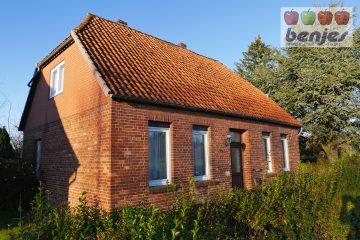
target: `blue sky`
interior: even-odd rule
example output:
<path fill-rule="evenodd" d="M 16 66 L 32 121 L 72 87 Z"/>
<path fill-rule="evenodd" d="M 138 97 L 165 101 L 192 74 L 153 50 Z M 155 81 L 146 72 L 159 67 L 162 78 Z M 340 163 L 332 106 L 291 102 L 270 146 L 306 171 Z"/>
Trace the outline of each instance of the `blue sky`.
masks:
<path fill-rule="evenodd" d="M 131 27 L 174 43 L 182 42 L 186 43 L 189 49 L 220 61 L 233 70 L 234 62 L 241 58 L 242 53 L 256 36 L 260 34 L 265 42 L 275 47 L 280 47 L 280 7 L 304 7 L 317 5 L 326 6 L 330 1 L 288 1 L 239 1 L 229 0 L 223 1 L 207 0 L 187 1 L 143 0 L 115 1 L 97 0 L 25 1 L 10 0 L 0 3 L 0 67 L 0 100 L 5 99 L 5 104 L 0 105 L 0 125 L 6 125 L 10 105 L 11 109 L 10 121 L 14 122 L 19 121 L 28 92 L 27 82 L 31 79 L 35 65 L 65 38 L 74 27 L 78 25 L 88 12 L 92 13 L 111 20 L 121 19 L 128 22 Z M 360 2 L 353 0 L 346 0 L 343 5 L 351 7 L 358 7 Z"/>

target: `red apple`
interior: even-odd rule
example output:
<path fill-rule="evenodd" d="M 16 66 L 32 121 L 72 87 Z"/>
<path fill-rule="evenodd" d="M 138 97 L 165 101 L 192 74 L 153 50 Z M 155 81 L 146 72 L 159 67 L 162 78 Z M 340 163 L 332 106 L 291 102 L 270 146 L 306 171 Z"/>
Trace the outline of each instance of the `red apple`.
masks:
<path fill-rule="evenodd" d="M 292 10 L 290 11 L 286 11 L 284 14 L 284 19 L 287 25 L 296 25 L 298 21 L 299 16 L 298 12 Z"/>
<path fill-rule="evenodd" d="M 335 19 L 337 24 L 340 25 L 346 25 L 349 21 L 350 17 L 350 13 L 346 11 L 342 10 L 344 11 L 337 11 L 335 14 Z"/>
<path fill-rule="evenodd" d="M 331 24 L 333 16 L 332 12 L 330 11 L 321 11 L 319 12 L 318 13 L 318 20 L 321 25 L 327 25 Z"/>

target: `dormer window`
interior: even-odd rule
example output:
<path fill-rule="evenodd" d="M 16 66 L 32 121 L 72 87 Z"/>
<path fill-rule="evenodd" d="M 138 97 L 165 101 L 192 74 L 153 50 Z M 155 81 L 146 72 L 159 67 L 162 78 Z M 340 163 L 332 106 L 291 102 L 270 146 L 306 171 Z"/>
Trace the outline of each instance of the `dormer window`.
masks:
<path fill-rule="evenodd" d="M 51 70 L 50 89 L 50 99 L 63 92 L 64 78 L 64 65 L 65 61 L 63 61 L 54 68 Z"/>

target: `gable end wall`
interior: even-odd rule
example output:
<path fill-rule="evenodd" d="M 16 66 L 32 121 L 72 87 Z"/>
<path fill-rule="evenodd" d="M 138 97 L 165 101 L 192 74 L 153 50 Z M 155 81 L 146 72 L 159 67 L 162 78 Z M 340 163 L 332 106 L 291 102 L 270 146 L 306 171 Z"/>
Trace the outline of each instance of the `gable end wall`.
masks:
<path fill-rule="evenodd" d="M 40 176 L 45 185 L 51 192 L 56 205 L 66 202 L 75 205 L 82 192 L 87 192 L 90 202 L 95 195 L 103 207 L 108 208 L 110 201 L 110 177 L 111 173 L 110 164 L 110 154 L 111 150 L 110 139 L 110 120 L 111 99 L 105 96 L 93 74 L 91 69 L 81 53 L 77 45 L 73 44 L 58 56 L 54 60 L 41 70 L 41 74 L 24 129 L 24 158 L 35 164 L 35 144 L 36 140 L 42 139 L 41 165 Z M 50 71 L 57 65 L 65 60 L 64 81 L 64 88 L 63 92 L 49 100 Z"/>

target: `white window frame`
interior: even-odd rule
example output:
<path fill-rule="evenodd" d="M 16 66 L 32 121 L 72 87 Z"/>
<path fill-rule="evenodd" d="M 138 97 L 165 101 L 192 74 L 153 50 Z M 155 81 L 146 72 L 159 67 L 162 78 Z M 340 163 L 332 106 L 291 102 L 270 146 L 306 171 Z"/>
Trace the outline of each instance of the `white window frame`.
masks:
<path fill-rule="evenodd" d="M 198 130 L 193 130 L 193 136 L 196 135 L 202 135 L 206 136 L 204 138 L 205 158 L 205 175 L 199 176 L 193 176 L 195 177 L 195 181 L 202 181 L 209 180 L 210 178 L 210 171 L 209 154 L 208 136 L 208 131 Z M 194 165 L 195 163 L 195 158 L 194 160 Z"/>
<path fill-rule="evenodd" d="M 283 169 L 285 171 L 290 171 L 290 164 L 289 155 L 288 140 L 286 136 L 281 136 L 281 143 L 283 147 L 283 151 L 285 152 L 283 152 L 285 159 L 285 165 Z"/>
<path fill-rule="evenodd" d="M 273 171 L 273 167 L 271 151 L 271 147 L 270 134 L 268 133 L 263 133 L 262 135 L 262 139 L 266 140 L 267 155 L 268 157 L 266 164 L 267 164 L 267 173 L 272 173 Z"/>
<path fill-rule="evenodd" d="M 63 67 L 64 71 L 62 77 L 62 79 L 59 79 L 59 72 L 60 68 L 64 66 L 65 62 L 66 61 L 63 61 L 60 63 L 55 67 L 51 70 L 50 79 L 50 88 L 49 99 L 53 98 L 63 92 L 64 84 L 65 67 L 64 69 Z M 57 80 L 56 83 L 57 83 L 55 87 L 53 81 L 53 75 L 55 71 L 57 71 L 56 80 Z M 58 89 L 58 86 L 60 80 L 61 82 L 61 89 Z M 51 90 L 55 89 L 54 90 L 54 91 Z"/>
<path fill-rule="evenodd" d="M 170 151 L 171 147 L 170 142 L 170 128 L 158 127 L 148 127 L 149 132 L 165 132 L 166 144 L 166 176 L 168 176 L 164 179 L 153 180 L 149 180 L 149 185 L 150 187 L 161 186 L 171 184 L 171 168 Z"/>

